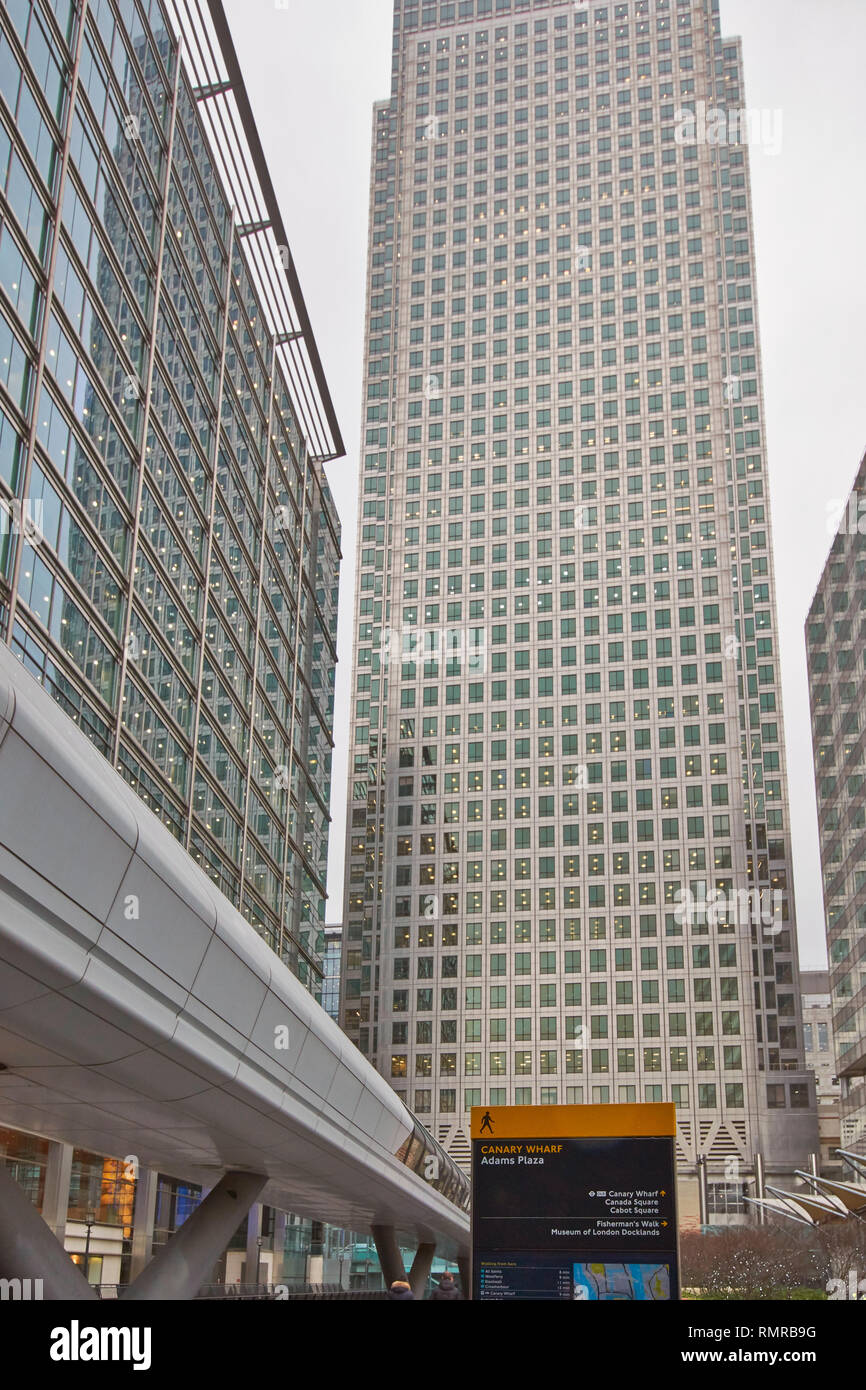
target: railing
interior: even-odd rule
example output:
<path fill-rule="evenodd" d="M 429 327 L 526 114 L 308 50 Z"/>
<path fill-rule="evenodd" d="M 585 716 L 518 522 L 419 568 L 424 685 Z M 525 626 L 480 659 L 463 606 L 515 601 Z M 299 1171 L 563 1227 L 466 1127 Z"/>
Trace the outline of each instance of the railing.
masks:
<path fill-rule="evenodd" d="M 384 1300 L 388 1297 L 385 1289 L 347 1289 L 338 1284 L 305 1285 L 301 1284 L 254 1284 L 236 1283 L 227 1285 L 213 1284 L 203 1286 L 197 1295 L 197 1299 L 234 1301 L 245 1300 L 272 1301 L 367 1300 Z M 92 1286 L 101 1300 L 116 1300 L 122 1297 L 128 1285 L 104 1284 Z"/>
<path fill-rule="evenodd" d="M 374 1300 L 382 1301 L 388 1298 L 386 1290 L 347 1289 L 338 1284 L 305 1285 L 297 1284 L 272 1284 L 262 1285 L 241 1283 L 226 1285 L 203 1285 L 197 1296 L 198 1299 L 215 1300 L 302 1301 L 337 1300 L 343 1301 Z"/>

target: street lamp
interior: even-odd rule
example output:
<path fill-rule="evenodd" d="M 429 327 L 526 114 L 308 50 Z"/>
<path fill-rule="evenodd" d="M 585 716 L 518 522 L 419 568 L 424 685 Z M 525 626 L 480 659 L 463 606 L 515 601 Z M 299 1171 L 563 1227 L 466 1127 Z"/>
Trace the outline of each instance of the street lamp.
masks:
<path fill-rule="evenodd" d="M 84 1269 L 85 1277 L 89 1283 L 89 1271 L 90 1249 L 91 1236 L 92 1228 L 96 1221 L 96 1215 L 93 1210 L 88 1209 L 84 1218 L 87 1232 L 86 1239 L 84 1261 Z"/>
<path fill-rule="evenodd" d="M 256 1287 L 258 1287 L 261 1282 L 261 1251 L 263 1243 L 263 1239 L 260 1235 L 257 1239 L 257 1256 L 256 1279 Z"/>

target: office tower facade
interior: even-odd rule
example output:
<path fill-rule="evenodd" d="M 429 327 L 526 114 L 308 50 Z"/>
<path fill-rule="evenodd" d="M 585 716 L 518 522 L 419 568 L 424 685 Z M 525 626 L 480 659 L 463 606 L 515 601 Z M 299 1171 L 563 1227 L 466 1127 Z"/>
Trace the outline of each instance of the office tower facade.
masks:
<path fill-rule="evenodd" d="M 805 1058 L 807 1067 L 814 1072 L 818 1113 L 820 1150 L 819 1161 L 821 1175 L 831 1178 L 845 1178 L 847 1170 L 834 1152 L 841 1146 L 840 1087 L 835 1054 L 829 971 L 802 971 L 801 978 Z"/>
<path fill-rule="evenodd" d="M 0 394 L 0 635 L 276 952 L 316 994 L 321 989 L 339 562 L 339 524 L 322 465 L 342 452 L 341 438 L 221 6 L 15 1 L 0 11 L 3 86 L 0 113 L 0 321 L 4 360 Z"/>
<path fill-rule="evenodd" d="M 866 884 L 866 799 L 862 737 L 864 715 L 862 633 L 859 615 L 866 603 L 866 460 L 864 455 L 839 519 L 828 556 L 806 621 L 806 637 L 819 834 L 829 965 L 829 982 L 837 1071 L 841 1086 L 841 1146 L 866 1155 Z"/>
<path fill-rule="evenodd" d="M 343 1025 L 456 1157 L 464 1158 L 470 1105 L 675 1100 L 683 1170 L 706 1154 L 718 1179 L 750 1166 L 756 1149 L 781 1168 L 801 1161 L 814 1136 L 814 1093 L 804 1068 L 769 515 L 747 143 L 706 140 L 706 109 L 743 105 L 741 44 L 724 39 L 712 0 L 638 0 L 606 5 L 510 0 L 421 3 L 395 3 L 392 96 L 374 108 L 369 277 L 344 945 Z"/>

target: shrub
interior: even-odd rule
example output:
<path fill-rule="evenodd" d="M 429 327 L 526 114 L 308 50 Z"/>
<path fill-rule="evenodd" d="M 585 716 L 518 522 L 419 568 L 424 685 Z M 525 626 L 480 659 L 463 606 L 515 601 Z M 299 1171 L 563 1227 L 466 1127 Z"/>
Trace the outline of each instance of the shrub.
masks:
<path fill-rule="evenodd" d="M 696 1297 L 741 1300 L 765 1300 L 823 1298 L 830 1278 L 846 1278 L 850 1269 L 866 1269 L 866 1227 L 848 1220 L 819 1230 L 796 1226 L 733 1226 L 717 1234 L 689 1232 L 681 1234 L 681 1280 L 683 1287 L 697 1291 Z"/>

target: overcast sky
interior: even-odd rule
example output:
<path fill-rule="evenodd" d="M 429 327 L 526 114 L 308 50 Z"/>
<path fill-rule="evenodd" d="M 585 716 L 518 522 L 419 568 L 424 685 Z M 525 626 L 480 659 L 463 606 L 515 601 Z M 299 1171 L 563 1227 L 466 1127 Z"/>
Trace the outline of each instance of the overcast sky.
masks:
<path fill-rule="evenodd" d="M 776 156 L 754 149 L 751 158 L 775 556 L 798 918 L 803 968 L 820 968 L 826 960 L 803 631 L 804 619 L 829 547 L 827 505 L 848 492 L 866 443 L 866 281 L 863 228 L 866 223 L 866 150 L 862 66 L 866 45 L 866 4 L 859 0 L 720 0 L 723 35 L 743 37 L 746 78 L 745 106 L 781 112 L 781 150 Z M 348 458 L 328 466 L 329 479 L 344 527 L 328 920 L 341 921 L 353 623 L 358 464 L 361 420 L 366 245 L 372 103 L 390 94 L 392 0 L 227 0 L 225 6 L 348 450 Z"/>

